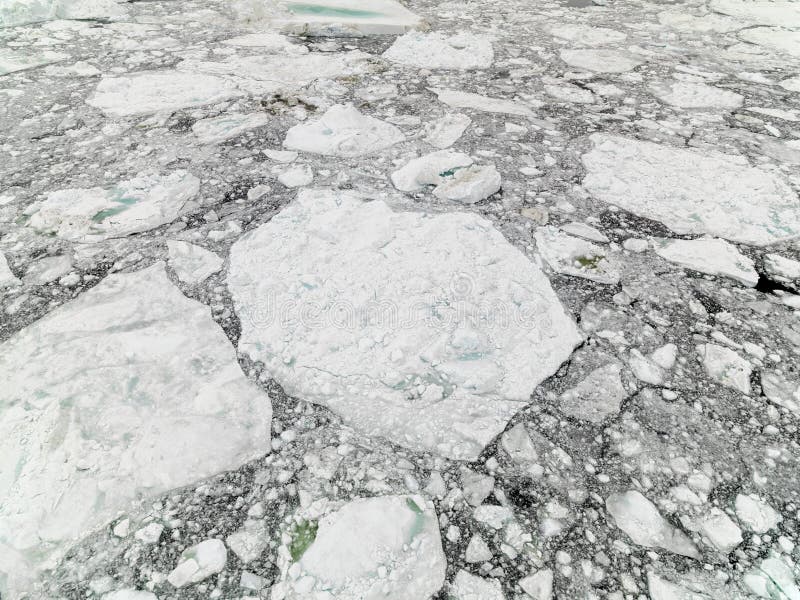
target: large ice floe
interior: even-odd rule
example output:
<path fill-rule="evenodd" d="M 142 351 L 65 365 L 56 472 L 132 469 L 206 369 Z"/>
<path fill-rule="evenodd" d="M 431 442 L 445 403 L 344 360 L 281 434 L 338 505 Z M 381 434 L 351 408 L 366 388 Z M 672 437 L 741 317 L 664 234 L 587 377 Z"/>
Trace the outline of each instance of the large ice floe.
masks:
<path fill-rule="evenodd" d="M 17 51 L 4 48 L 0 48 L 0 76 L 16 72 L 35 68 L 65 60 L 68 56 L 65 54 L 49 50 L 37 51 L 26 50 L 22 51 Z"/>
<path fill-rule="evenodd" d="M 31 215 L 27 225 L 43 233 L 50 234 L 75 242 L 95 242 L 114 237 L 120 237 L 149 230 L 174 220 L 192 206 L 191 200 L 199 193 L 200 179 L 185 171 L 176 171 L 167 176 L 143 175 L 119 183 L 111 188 L 67 189 L 51 192 Z"/>
<path fill-rule="evenodd" d="M 418 495 L 357 498 L 334 510 L 326 501 L 299 512 L 283 537 L 278 559 L 282 578 L 271 590 L 273 600 L 306 600 L 312 598 L 344 600 L 429 600 L 444 584 L 446 561 L 441 543 L 438 519 L 432 503 Z"/>
<path fill-rule="evenodd" d="M 686 268 L 703 273 L 731 278 L 749 287 L 754 287 L 757 283 L 759 277 L 752 260 L 738 252 L 737 248 L 724 240 L 707 238 L 692 240 L 656 240 L 654 248 L 656 253 L 663 258 Z"/>
<path fill-rule="evenodd" d="M 593 134 L 591 138 L 594 148 L 581 158 L 588 172 L 583 183 L 585 188 L 598 199 L 618 206 L 639 216 L 659 221 L 678 234 L 707 234 L 746 244 L 761 246 L 800 236 L 800 202 L 791 187 L 778 175 L 749 165 L 746 158 L 710 150 L 687 149 L 605 134 Z"/>
<path fill-rule="evenodd" d="M 362 432 L 384 437 L 412 449 L 427 450 L 458 459 L 474 459 L 517 410 L 524 406 L 535 386 L 557 369 L 581 338 L 541 271 L 485 220 L 468 212 L 443 215 L 392 211 L 383 201 L 367 201 L 353 193 L 304 189 L 295 201 L 270 221 L 235 243 L 231 250 L 228 282 L 242 326 L 240 350 L 263 362 L 288 393 L 327 406 Z"/>
<path fill-rule="evenodd" d="M 55 19 L 107 19 L 125 17 L 127 13 L 123 3 L 112 0 L 3 0 L 0 4 L 0 27 L 10 27 Z"/>
<path fill-rule="evenodd" d="M 494 56 L 491 41 L 487 36 L 464 33 L 448 36 L 436 32 L 432 33 L 410 32 L 398 38 L 382 56 L 388 60 L 401 64 L 429 69 L 450 69 L 463 70 L 487 68 L 491 66 Z"/>
<path fill-rule="evenodd" d="M 0 498 L 0 585 L 13 599 L 41 569 L 51 567 L 69 545 L 126 509 L 133 502 L 232 468 L 270 451 L 270 400 L 243 376 L 228 338 L 212 319 L 208 308 L 183 296 L 167 277 L 162 262 L 135 273 L 111 275 L 95 287 L 0 344 Z"/>

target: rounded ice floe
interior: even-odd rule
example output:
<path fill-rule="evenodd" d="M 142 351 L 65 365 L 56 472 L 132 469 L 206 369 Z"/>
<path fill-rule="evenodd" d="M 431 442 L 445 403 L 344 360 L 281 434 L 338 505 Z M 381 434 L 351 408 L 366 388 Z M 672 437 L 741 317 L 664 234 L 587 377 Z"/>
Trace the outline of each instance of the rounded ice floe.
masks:
<path fill-rule="evenodd" d="M 51 233 L 73 242 L 95 242 L 110 238 L 120 237 L 149 230 L 172 221 L 186 211 L 191 201 L 199 192 L 200 179 L 185 171 L 176 171 L 167 176 L 144 174 L 118 184 L 112 188 L 67 189 L 51 192 L 27 221 L 29 226 L 43 233 Z"/>
<path fill-rule="evenodd" d="M 612 29 L 603 27 L 594 27 L 589 25 L 579 24 L 558 24 L 550 27 L 551 34 L 558 38 L 573 42 L 582 46 L 596 46 L 623 42 L 627 36 L 625 33 Z"/>
<path fill-rule="evenodd" d="M 735 92 L 701 83 L 677 81 L 654 83 L 650 87 L 653 94 L 661 100 L 671 105 L 683 108 L 708 108 L 733 109 L 740 107 L 743 103 L 743 96 Z"/>
<path fill-rule="evenodd" d="M 329 407 L 365 434 L 383 436 L 403 446 L 461 459 L 474 459 L 528 399 L 535 386 L 555 371 L 581 339 L 575 324 L 565 312 L 544 275 L 485 220 L 472 213 L 433 214 L 393 211 L 382 201 L 367 202 L 355 194 L 323 190 L 303 190 L 297 199 L 268 223 L 242 237 L 231 249 L 228 282 L 242 326 L 240 350 L 263 362 L 288 393 Z"/>
<path fill-rule="evenodd" d="M 243 376 L 228 338 L 213 320 L 208 307 L 183 296 L 167 277 L 162 263 L 137 272 L 109 276 L 98 285 L 0 344 L 0 460 L 0 546 L 7 549 L 0 571 L 10 597 L 23 590 L 40 569 L 50 567 L 70 544 L 109 521 L 136 499 L 153 496 L 232 468 L 270 451 L 270 399 Z"/>
<path fill-rule="evenodd" d="M 163 111 L 169 111 L 212 104 L 244 95 L 231 81 L 212 75 L 171 70 L 147 71 L 119 77 L 107 77 L 100 81 L 93 95 L 86 102 L 110 116 L 132 116 Z"/>
<path fill-rule="evenodd" d="M 622 73 L 632 70 L 644 62 L 627 52 L 617 50 L 600 48 L 590 49 L 565 49 L 560 52 L 561 59 L 571 67 L 588 71 L 604 73 Z"/>
<path fill-rule="evenodd" d="M 800 75 L 781 80 L 779 85 L 785 89 L 791 91 L 800 92 Z"/>
<path fill-rule="evenodd" d="M 711 0 L 709 7 L 716 12 L 735 17 L 749 24 L 770 25 L 788 27 L 800 27 L 800 4 L 792 0 Z"/>
<path fill-rule="evenodd" d="M 446 200 L 468 204 L 473 204 L 487 198 L 501 190 L 501 176 L 494 165 L 474 165 L 468 167 L 457 169 L 453 172 L 444 175 L 441 182 L 433 191 L 434 196 L 442 200 Z"/>
<path fill-rule="evenodd" d="M 642 217 L 657 220 L 678 234 L 709 234 L 742 243 L 760 246 L 800 236 L 800 203 L 794 191 L 776 174 L 750 166 L 744 157 L 707 150 L 688 149 L 605 134 L 593 134 L 593 149 L 581 157 L 587 172 L 583 185 L 596 198 L 618 206 Z"/>
<path fill-rule="evenodd" d="M 356 108 L 349 104 L 332 106 L 318 120 L 293 126 L 288 130 L 284 144 L 285 148 L 324 155 L 344 157 L 358 157 L 378 152 L 400 142 L 404 141 L 405 137 L 399 129 L 393 125 L 360 113 Z"/>
<path fill-rule="evenodd" d="M 739 33 L 739 37 L 744 41 L 767 48 L 775 52 L 787 54 L 794 57 L 800 57 L 800 31 L 792 31 L 775 27 L 758 27 L 745 30 Z"/>
<path fill-rule="evenodd" d="M 465 32 L 450 36 L 437 32 L 426 33 L 418 32 L 410 32 L 397 38 L 390 48 L 384 52 L 383 57 L 395 63 L 429 69 L 445 69 L 460 70 L 481 69 L 490 67 L 494 57 L 491 41 L 487 36 L 474 34 Z"/>
<path fill-rule="evenodd" d="M 446 561 L 441 543 L 438 520 L 433 505 L 422 497 L 415 496 L 389 496 L 354 499 L 336 510 L 318 515 L 307 514 L 299 515 L 283 538 L 284 543 L 278 552 L 282 579 L 272 588 L 272 597 L 287 600 L 304 600 L 321 597 L 349 600 L 377 599 L 386 600 L 429 600 L 444 584 Z"/>

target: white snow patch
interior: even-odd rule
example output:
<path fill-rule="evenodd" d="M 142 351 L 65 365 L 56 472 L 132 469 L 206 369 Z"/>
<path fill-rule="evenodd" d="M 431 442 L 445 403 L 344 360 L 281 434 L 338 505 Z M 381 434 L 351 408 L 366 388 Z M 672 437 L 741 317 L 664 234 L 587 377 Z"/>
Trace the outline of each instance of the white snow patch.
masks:
<path fill-rule="evenodd" d="M 755 269 L 753 261 L 739 252 L 735 246 L 721 239 L 708 238 L 690 240 L 654 239 L 654 252 L 667 260 L 689 269 L 703 273 L 730 278 L 749 287 L 755 287 L 758 281 L 759 276 Z"/>
<path fill-rule="evenodd" d="M 396 63 L 428 69 L 441 69 L 460 70 L 483 69 L 490 67 L 494 58 L 491 40 L 486 36 L 464 32 L 449 36 L 436 32 L 427 33 L 410 32 L 397 38 L 390 48 L 383 53 L 384 58 Z"/>

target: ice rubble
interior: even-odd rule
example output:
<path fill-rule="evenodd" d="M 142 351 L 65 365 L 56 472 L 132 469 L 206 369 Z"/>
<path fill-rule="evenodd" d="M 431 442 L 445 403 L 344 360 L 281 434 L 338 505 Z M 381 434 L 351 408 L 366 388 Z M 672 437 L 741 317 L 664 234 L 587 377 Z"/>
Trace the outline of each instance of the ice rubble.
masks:
<path fill-rule="evenodd" d="M 404 140 L 405 136 L 397 127 L 370 116 L 361 114 L 353 105 L 335 105 L 328 109 L 318 120 L 293 126 L 287 132 L 283 145 L 290 149 L 330 156 L 346 157 L 351 158 L 376 153 Z"/>
<path fill-rule="evenodd" d="M 0 346 L 0 408 L 0 496 L 0 545 L 3 549 L 0 573 L 5 573 L 8 592 L 13 598 L 41 568 L 48 568 L 72 542 L 116 516 L 137 498 L 157 494 L 231 468 L 269 452 L 271 408 L 269 398 L 244 378 L 227 337 L 212 319 L 208 308 L 185 297 L 168 280 L 162 262 L 134 273 L 110 275 L 93 288 L 24 329 Z"/>
<path fill-rule="evenodd" d="M 31 69 L 61 61 L 67 59 L 68 55 L 51 50 L 33 51 L 29 49 L 23 51 L 11 50 L 7 48 L 0 48 L 0 76 L 20 71 Z"/>
<path fill-rule="evenodd" d="M 544 275 L 485 220 L 471 213 L 429 214 L 391 211 L 383 201 L 366 202 L 353 193 L 305 189 L 289 207 L 234 244 L 231 251 L 228 282 L 242 326 L 240 349 L 263 363 L 289 393 L 329 407 L 366 434 L 381 435 L 399 444 L 460 459 L 474 458 L 526 401 L 536 385 L 556 370 L 580 339 L 576 326 L 562 308 Z"/>
<path fill-rule="evenodd" d="M 691 240 L 682 240 L 660 239 L 654 240 L 654 251 L 663 258 L 686 268 L 703 273 L 730 278 L 741 283 L 746 286 L 753 287 L 757 284 L 759 277 L 755 269 L 753 261 L 739 252 L 736 247 L 724 240 L 711 238 L 702 238 Z"/>
<path fill-rule="evenodd" d="M 390 48 L 383 53 L 384 58 L 396 63 L 428 69 L 450 69 L 459 70 L 482 69 L 490 67 L 494 57 L 491 40 L 486 36 L 464 32 L 449 36 L 436 32 L 428 33 L 410 32 L 397 38 Z"/>
<path fill-rule="evenodd" d="M 616 260 L 611 254 L 599 246 L 588 241 L 567 235 L 556 228 L 551 226 L 537 228 L 534 234 L 537 250 L 542 258 L 555 272 L 587 279 L 605 284 L 615 284 L 619 282 L 620 275 Z"/>
<path fill-rule="evenodd" d="M 506 600 L 500 582 L 496 579 L 485 579 L 474 575 L 464 570 L 460 570 L 456 575 L 450 589 L 450 594 L 453 600 Z"/>
<path fill-rule="evenodd" d="M 105 19 L 125 17 L 127 13 L 126 9 L 119 3 L 114 0 L 3 0 L 0 10 L 0 27 L 11 27 L 55 19 Z"/>
<path fill-rule="evenodd" d="M 279 551 L 280 580 L 272 589 L 272 600 L 306 600 L 313 597 L 327 597 L 339 600 L 360 600 L 366 598 L 380 598 L 384 600 L 429 600 L 444 584 L 446 562 L 441 543 L 438 519 L 432 503 L 419 496 L 388 496 L 355 499 L 335 510 L 321 515 L 307 514 L 297 517 L 293 527 L 284 535 L 284 544 Z"/>
<path fill-rule="evenodd" d="M 638 491 L 633 490 L 626 492 L 609 496 L 606 501 L 606 506 L 616 525 L 626 533 L 634 543 L 648 547 L 661 548 L 665 550 L 692 558 L 700 559 L 700 555 L 693 543 L 683 532 L 669 524 L 650 501 Z"/>
<path fill-rule="evenodd" d="M 797 196 L 788 184 L 771 172 L 750 166 L 744 157 L 725 154 L 716 151 L 687 149 L 605 134 L 592 134 L 593 149 L 581 157 L 587 172 L 583 185 L 596 198 L 618 206 L 642 217 L 658 220 L 678 234 L 709 234 L 742 243 L 761 246 L 800 236 L 800 207 Z"/>
<path fill-rule="evenodd" d="M 743 96 L 735 92 L 702 83 L 679 81 L 653 83 L 650 88 L 656 97 L 671 105 L 683 108 L 717 108 L 731 110 L 743 105 Z"/>
<path fill-rule="evenodd" d="M 264 113 L 241 114 L 235 113 L 230 113 L 216 117 L 198 120 L 192 126 L 192 131 L 200 143 L 207 144 L 218 144 L 238 136 L 244 132 L 267 124 L 270 118 Z"/>
<path fill-rule="evenodd" d="M 565 63 L 574 68 L 601 73 L 622 73 L 633 70 L 644 61 L 627 52 L 617 50 L 600 48 L 565 49 L 560 52 L 560 57 Z"/>
<path fill-rule="evenodd" d="M 180 281 L 192 285 L 202 282 L 213 274 L 221 270 L 224 260 L 213 252 L 187 242 L 175 240 L 167 240 L 170 267 L 174 270 Z"/>
<path fill-rule="evenodd" d="M 192 206 L 191 201 L 199 193 L 200 179 L 185 171 L 176 171 L 168 175 L 143 174 L 129 180 L 121 182 L 111 188 L 67 189 L 51 192 L 29 217 L 28 225 L 43 233 L 53 234 L 73 242 L 91 242 L 143 232 L 174 220 Z"/>

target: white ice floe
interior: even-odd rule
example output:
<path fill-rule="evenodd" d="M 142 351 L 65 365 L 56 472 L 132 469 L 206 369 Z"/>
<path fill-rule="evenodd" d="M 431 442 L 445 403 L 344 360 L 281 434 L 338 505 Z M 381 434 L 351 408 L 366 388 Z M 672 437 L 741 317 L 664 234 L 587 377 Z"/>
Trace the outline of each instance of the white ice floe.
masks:
<path fill-rule="evenodd" d="M 221 270 L 223 263 L 223 259 L 213 252 L 187 242 L 168 239 L 167 244 L 169 256 L 169 264 L 174 270 L 180 281 L 192 285 L 202 282 L 211 275 Z"/>
<path fill-rule="evenodd" d="M 457 170 L 451 173 L 445 174 L 441 183 L 434 189 L 433 194 L 437 198 L 465 204 L 474 204 L 498 192 L 501 187 L 501 176 L 494 165 L 475 165 Z"/>
<path fill-rule="evenodd" d="M 295 55 L 308 54 L 309 50 L 306 46 L 294 43 L 285 36 L 275 32 L 260 32 L 256 33 L 247 34 L 224 40 L 223 44 L 232 46 L 249 47 L 257 48 L 261 52 L 265 52 L 284 55 Z"/>
<path fill-rule="evenodd" d="M 764 501 L 755 495 L 740 494 L 736 496 L 735 504 L 735 508 L 737 516 L 750 530 L 760 534 L 765 533 L 775 528 L 782 520 L 781 514 L 775 510 Z"/>
<path fill-rule="evenodd" d="M 448 148 L 457 142 L 471 123 L 471 119 L 466 115 L 458 113 L 448 113 L 442 117 L 433 121 L 426 123 L 423 129 L 425 134 L 424 141 L 433 146 L 442 149 Z"/>
<path fill-rule="evenodd" d="M 730 278 L 741 283 L 746 286 L 753 287 L 757 284 L 759 276 L 755 269 L 753 261 L 748 257 L 741 254 L 735 246 L 724 240 L 715 238 L 702 238 L 691 240 L 656 239 L 653 243 L 655 253 L 667 260 L 689 269 L 703 273 Z"/>
<path fill-rule="evenodd" d="M 289 149 L 324 155 L 352 158 L 376 153 L 404 140 L 404 134 L 395 126 L 370 116 L 361 114 L 356 108 L 349 105 L 333 105 L 316 121 L 298 124 L 289 129 L 283 145 Z"/>
<path fill-rule="evenodd" d="M 594 370 L 582 381 L 574 387 L 564 392 L 559 399 L 559 407 L 562 412 L 575 418 L 599 424 L 608 416 L 618 413 L 622 402 L 628 396 L 620 377 L 622 365 L 618 363 L 610 363 Z"/>
<path fill-rule="evenodd" d="M 198 120 L 192 126 L 192 131 L 200 143 L 207 144 L 218 144 L 238 136 L 246 131 L 263 126 L 268 123 L 269 117 L 263 113 L 240 114 L 232 113 L 216 117 Z"/>
<path fill-rule="evenodd" d="M 56 19 L 79 19 L 83 20 L 96 19 L 108 19 L 125 17 L 128 13 L 121 3 L 114 0 L 4 0 L 0 6 L 0 28 L 16 26 Z"/>
<path fill-rule="evenodd" d="M 24 283 L 31 285 L 44 285 L 58 279 L 69 272 L 72 268 L 73 260 L 67 253 L 62 255 L 52 256 L 41 258 L 29 264 L 23 277 Z"/>
<path fill-rule="evenodd" d="M 453 458 L 474 458 L 526 401 L 537 384 L 554 372 L 581 339 L 575 324 L 565 313 L 544 275 L 485 220 L 472 213 L 430 214 L 393 211 L 382 201 L 366 202 L 356 194 L 326 190 L 302 190 L 295 201 L 268 222 L 236 242 L 231 250 L 228 282 L 242 326 L 240 350 L 261 361 L 290 394 L 328 406 L 364 433 L 385 437 L 406 447 L 433 451 Z"/>
<path fill-rule="evenodd" d="M 606 284 L 618 284 L 620 276 L 616 261 L 607 250 L 586 240 L 570 236 L 551 226 L 537 228 L 534 235 L 537 247 L 537 251 L 542 258 L 555 272 L 587 279 Z"/>
<path fill-rule="evenodd" d="M 286 187 L 291 188 L 301 187 L 310 185 L 313 181 L 314 175 L 310 165 L 299 165 L 297 166 L 291 167 L 279 173 L 278 178 L 279 182 Z"/>
<path fill-rule="evenodd" d="M 625 51 L 601 48 L 579 48 L 577 49 L 565 49 L 560 52 L 561 59 L 571 67 L 588 71 L 603 73 L 621 73 L 630 71 L 642 64 L 643 60 Z"/>
<path fill-rule="evenodd" d="M 457 573 L 453 582 L 450 587 L 449 593 L 453 600 L 506 600 L 500 582 L 496 579 L 486 579 L 473 575 L 465 570 L 461 570 Z"/>
<path fill-rule="evenodd" d="M 653 83 L 650 88 L 654 95 L 664 102 L 682 108 L 717 108 L 731 110 L 743 105 L 743 96 L 735 92 L 701 83 L 678 81 Z"/>
<path fill-rule="evenodd" d="M 265 551 L 270 542 L 270 534 L 263 521 L 250 519 L 244 522 L 242 527 L 227 537 L 226 542 L 227 546 L 236 554 L 240 561 L 246 564 L 255 560 Z"/>
<path fill-rule="evenodd" d="M 743 584 L 754 594 L 759 597 L 771 600 L 775 599 L 784 600 L 800 600 L 800 590 L 795 575 L 795 566 L 786 561 L 788 559 L 772 553 L 743 576 Z"/>
<path fill-rule="evenodd" d="M 231 81 L 212 75 L 171 70 L 147 71 L 115 77 L 106 77 L 100 81 L 94 93 L 87 99 L 87 103 L 101 110 L 109 116 L 125 117 L 212 104 L 244 95 Z"/>
<path fill-rule="evenodd" d="M 151 592 L 133 589 L 134 588 L 125 588 L 111 592 L 102 596 L 102 600 L 158 600 L 157 596 Z"/>
<path fill-rule="evenodd" d="M 49 50 L 34 51 L 29 49 L 25 50 L 14 50 L 7 48 L 0 48 L 0 76 L 16 72 L 35 68 L 65 60 L 69 57 L 67 54 Z"/>
<path fill-rule="evenodd" d="M 270 451 L 270 399 L 243 376 L 228 338 L 212 319 L 208 307 L 187 298 L 168 280 L 162 263 L 134 273 L 111 275 L 95 287 L 20 331 L 0 346 L 0 468 L 0 539 L 5 557 L 0 564 L 0 583 L 5 579 L 8 597 L 17 597 L 41 568 L 50 568 L 68 546 L 109 521 L 136 499 L 159 494 L 242 464 Z"/>
<path fill-rule="evenodd" d="M 441 542 L 437 517 L 433 504 L 419 496 L 389 496 L 354 499 L 336 510 L 315 518 L 308 516 L 299 517 L 284 537 L 284 543 L 279 552 L 280 580 L 272 589 L 272 597 L 284 600 L 303 600 L 326 597 L 342 600 L 359 600 L 367 598 L 380 598 L 384 600 L 429 600 L 444 584 L 446 561 Z"/>
<path fill-rule="evenodd" d="M 634 543 L 647 547 L 659 548 L 689 557 L 699 559 L 700 555 L 696 548 L 686 534 L 672 526 L 659 512 L 650 500 L 637 491 L 633 490 L 626 492 L 609 496 L 606 501 L 606 507 L 618 527 L 626 533 Z"/>
<path fill-rule="evenodd" d="M 449 36 L 436 32 L 427 33 L 410 32 L 397 38 L 390 48 L 383 53 L 384 58 L 396 63 L 428 69 L 444 69 L 459 70 L 482 69 L 490 67 L 494 58 L 491 40 L 487 36 L 464 32 Z"/>
<path fill-rule="evenodd" d="M 580 104 L 590 104 L 595 102 L 595 96 L 590 90 L 584 89 L 575 85 L 556 85 L 546 84 L 544 88 L 547 94 L 560 101 L 564 102 Z"/>
<path fill-rule="evenodd" d="M 779 373 L 763 371 L 761 373 L 761 380 L 762 390 L 764 394 L 772 403 L 785 408 L 799 417 L 800 417 L 800 382 L 787 378 Z"/>
<path fill-rule="evenodd" d="M 714 11 L 737 18 L 749 24 L 768 25 L 787 27 L 800 27 L 800 6 L 797 2 L 790 0 L 711 0 L 709 7 Z"/>
<path fill-rule="evenodd" d="M 549 28 L 550 33 L 556 37 L 576 44 L 580 46 L 598 46 L 608 44 L 621 43 L 626 39 L 627 35 L 620 31 L 604 27 L 597 27 L 581 24 L 575 24 L 561 23 L 563 24 L 554 25 Z"/>
<path fill-rule="evenodd" d="M 750 376 L 753 367 L 747 360 L 739 356 L 735 351 L 723 346 L 712 344 L 699 344 L 697 350 L 705 369 L 709 376 L 724 386 L 735 389 L 745 394 L 750 394 Z"/>
<path fill-rule="evenodd" d="M 20 281 L 13 273 L 9 267 L 7 260 L 4 254 L 0 251 L 0 289 L 20 285 Z"/>
<path fill-rule="evenodd" d="M 508 114 L 529 117 L 533 117 L 534 113 L 529 107 L 516 101 L 499 98 L 488 97 L 477 94 L 457 90 L 438 88 L 431 88 L 431 91 L 435 93 L 440 101 L 455 108 L 466 108 L 486 112 Z"/>
<path fill-rule="evenodd" d="M 739 21 L 730 17 L 712 13 L 703 15 L 695 16 L 684 11 L 674 10 L 668 10 L 658 14 L 659 22 L 663 25 L 682 31 L 702 33 L 725 33 L 741 29 L 744 25 Z"/>
<path fill-rule="evenodd" d="M 413 159 L 400 169 L 391 174 L 391 179 L 393 184 L 399 191 L 412 192 L 423 190 L 427 186 L 436 186 L 442 183 L 457 170 L 472 165 L 472 159 L 464 153 L 442 150 Z"/>
<path fill-rule="evenodd" d="M 523 591 L 533 600 L 551 600 L 553 596 L 553 573 L 551 569 L 543 569 L 534 573 L 519 580 L 519 584 Z"/>
<path fill-rule="evenodd" d="M 465 552 L 465 559 L 467 563 L 483 563 L 491 560 L 493 556 L 492 552 L 488 545 L 477 532 L 470 540 Z"/>
<path fill-rule="evenodd" d="M 781 80 L 779 85 L 785 89 L 791 91 L 800 92 L 800 75 Z"/>
<path fill-rule="evenodd" d="M 598 199 L 616 205 L 642 217 L 658 220 L 678 234 L 708 234 L 747 244 L 764 245 L 800 236 L 800 206 L 797 196 L 788 184 L 773 173 L 750 166 L 745 157 L 720 153 L 715 151 L 687 149 L 604 134 L 593 134 L 593 149 L 581 157 L 588 172 L 583 183 L 585 188 Z"/>
<path fill-rule="evenodd" d="M 688 588 L 670 581 L 657 575 L 656 573 L 649 571 L 647 575 L 648 590 L 651 600 L 719 600 L 697 590 Z"/>
<path fill-rule="evenodd" d="M 776 52 L 785 54 L 795 57 L 800 57 L 800 31 L 796 31 L 788 30 L 776 27 L 756 27 L 758 28 L 746 29 L 739 33 L 739 37 L 744 41 L 764 47 Z"/>
<path fill-rule="evenodd" d="M 30 217 L 28 225 L 36 230 L 76 242 L 91 242 L 143 232 L 174 220 L 192 206 L 191 200 L 199 193 L 200 180 L 187 171 L 176 171 L 167 176 L 144 174 L 118 184 L 111 188 L 68 189 L 51 192 Z"/>
<path fill-rule="evenodd" d="M 709 513 L 699 518 L 697 525 L 699 530 L 703 535 L 716 549 L 725 554 L 727 554 L 736 548 L 743 541 L 741 530 L 735 522 L 724 512 L 718 508 L 711 508 Z"/>
<path fill-rule="evenodd" d="M 264 21 L 274 28 L 290 33 L 309 36 L 361 37 L 367 35 L 381 35 L 400 34 L 420 26 L 422 22 L 420 18 L 395 0 L 312 0 L 308 2 L 273 0 L 240 0 L 237 4 L 239 18 L 257 25 Z"/>
<path fill-rule="evenodd" d="M 558 227 L 563 231 L 568 234 L 573 236 L 582 238 L 591 241 L 601 243 L 606 243 L 610 242 L 608 237 L 596 228 L 585 223 L 577 222 L 571 222 Z"/>
<path fill-rule="evenodd" d="M 197 583 L 212 575 L 220 572 L 224 569 L 227 562 L 227 550 L 223 542 L 218 539 L 207 539 L 183 551 L 176 566 L 167 577 L 167 581 L 177 589 L 191 583 Z"/>

